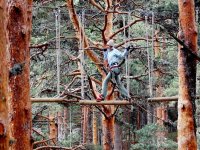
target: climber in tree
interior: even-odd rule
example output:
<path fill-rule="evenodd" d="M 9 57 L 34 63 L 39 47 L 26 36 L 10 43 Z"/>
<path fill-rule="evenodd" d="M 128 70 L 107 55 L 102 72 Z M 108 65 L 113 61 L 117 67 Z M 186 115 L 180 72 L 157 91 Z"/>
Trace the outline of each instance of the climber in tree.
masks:
<path fill-rule="evenodd" d="M 112 77 L 113 78 L 114 78 L 118 87 L 120 94 L 127 98 L 130 98 L 127 91 L 123 85 L 120 80 L 120 68 L 119 63 L 127 56 L 130 49 L 130 46 L 126 48 L 124 52 L 121 52 L 115 48 L 114 47 L 114 42 L 112 39 L 107 42 L 106 47 L 106 49 L 108 50 L 104 51 L 104 63 L 108 63 L 106 65 L 108 66 L 109 70 L 109 72 L 104 80 L 102 84 L 102 94 L 101 94 L 97 97 L 96 101 L 99 102 L 103 100 L 104 100 L 107 95 L 107 89 L 108 83 Z"/>

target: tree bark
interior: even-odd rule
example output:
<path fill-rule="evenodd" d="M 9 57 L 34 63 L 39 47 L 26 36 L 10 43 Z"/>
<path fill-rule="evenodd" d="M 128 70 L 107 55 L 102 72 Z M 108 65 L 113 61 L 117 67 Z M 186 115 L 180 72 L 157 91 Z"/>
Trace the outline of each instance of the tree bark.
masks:
<path fill-rule="evenodd" d="M 98 133 L 97 126 L 98 128 L 97 124 L 97 120 L 96 109 L 97 108 L 93 107 L 93 120 L 92 118 L 93 122 L 93 127 L 92 125 L 93 129 L 93 144 L 96 145 L 98 144 Z"/>
<path fill-rule="evenodd" d="M 109 118 L 105 118 L 103 115 L 102 119 L 103 137 L 103 149 L 105 150 L 109 150 L 114 148 L 114 116 L 113 116 Z M 74 28 L 76 31 L 76 35 L 79 40 L 81 40 L 80 37 L 83 37 L 84 41 L 84 48 L 90 47 L 89 46 L 89 44 L 87 36 L 84 34 L 83 29 L 81 24 L 80 26 L 80 22 L 74 9 L 73 0 L 67 0 L 67 5 L 71 21 L 72 21 Z M 109 38 L 112 32 L 113 24 L 112 20 L 113 18 L 113 13 L 106 13 L 105 18 L 105 23 L 104 28 L 102 32 L 102 35 L 103 39 L 105 45 L 108 39 L 109 41 Z M 97 64 L 99 64 L 100 60 L 95 54 L 93 51 L 88 50 L 84 52 L 90 59 L 92 61 Z M 110 116 L 114 110 L 114 106 L 106 106 L 108 107 L 103 107 L 103 111 L 105 112 L 107 116 Z M 112 1 L 110 0 L 105 0 L 106 7 L 105 10 L 109 10 L 112 6 Z M 97 65 L 98 71 L 102 74 L 103 78 L 104 79 L 106 75 L 102 70 L 100 65 Z M 113 96 L 110 96 L 106 98 L 109 100 L 113 100 Z M 109 91 L 111 91 L 111 85 L 109 85 L 108 90 L 108 93 L 110 93 Z"/>
<path fill-rule="evenodd" d="M 12 145 L 12 149 L 21 150 L 32 150 L 31 137 L 31 113 L 30 90 L 29 80 L 30 76 L 30 72 L 29 68 L 30 64 L 30 53 L 29 49 L 32 20 L 32 0 L 16 0 L 14 1 L 7 1 L 8 7 L 8 24 L 7 26 L 9 42 L 10 60 L 10 68 L 9 83 L 11 91 L 10 111 L 12 112 L 11 115 L 11 133 L 15 141 Z"/>
<path fill-rule="evenodd" d="M 57 120 L 58 134 L 58 141 L 60 142 L 65 139 L 64 133 L 63 129 L 64 131 L 64 119 L 61 112 L 57 112 Z"/>
<path fill-rule="evenodd" d="M 51 142 L 52 145 L 56 145 L 57 141 L 58 133 L 58 127 L 55 121 L 55 117 L 53 115 L 49 115 L 49 139 L 53 139 L 53 142 Z"/>
<path fill-rule="evenodd" d="M 122 150 L 122 131 L 121 126 L 117 123 L 115 122 L 114 128 L 115 126 L 114 130 L 115 128 L 115 136 L 114 141 L 115 139 L 114 144 L 115 142 L 114 146 L 116 150 Z"/>
<path fill-rule="evenodd" d="M 183 49 L 186 49 L 180 45 L 179 44 L 178 58 L 178 62 L 179 84 L 179 88 L 178 111 L 178 149 L 181 150 L 185 150 L 189 149 L 192 150 L 196 150 L 197 148 L 196 129 L 194 116 L 195 112 L 196 83 L 196 61 L 194 57 L 193 57 Z M 183 0 L 178 0 L 179 12 L 179 22 L 180 20 L 179 27 L 179 39 L 183 41 L 192 51 L 193 53 L 197 53 L 197 31 L 195 23 L 195 12 L 194 1 L 192 0 L 182 1 Z"/>
<path fill-rule="evenodd" d="M 162 86 L 163 88 L 162 81 L 162 74 L 160 70 L 162 69 L 162 66 L 160 66 L 156 65 L 157 68 L 155 68 L 156 70 L 154 73 L 154 74 L 156 78 L 156 92 L 155 90 L 156 97 L 162 97 L 163 95 L 163 91 Z M 160 44 L 158 38 L 159 38 L 158 34 L 159 36 L 159 31 L 157 30 L 155 30 L 155 35 L 154 50 L 155 58 L 162 58 L 162 52 L 161 54 Z M 156 109 L 156 114 L 157 118 L 161 118 L 162 120 L 162 114 L 163 110 L 162 103 L 159 103 L 157 107 L 156 106 L 157 111 Z M 159 119 L 157 119 L 157 123 L 161 126 L 163 126 L 163 121 Z"/>
<path fill-rule="evenodd" d="M 64 110 L 64 138 L 66 138 L 68 133 L 68 130 L 67 129 L 69 120 L 67 119 L 69 118 L 68 111 L 68 107 L 65 107 Z"/>
<path fill-rule="evenodd" d="M 0 76 L 0 149 L 3 150 L 8 150 L 9 148 L 9 142 L 10 138 L 9 129 L 10 128 L 8 120 L 9 120 L 8 115 L 8 101 L 9 97 L 8 88 L 8 52 L 7 47 L 8 41 L 6 33 L 6 23 L 8 22 L 4 21 L 7 19 L 6 4 L 4 0 L 1 0 L 0 3 L 0 69 L 1 67 Z"/>
<path fill-rule="evenodd" d="M 84 144 L 87 143 L 88 139 L 88 132 L 89 128 L 88 130 L 88 124 L 89 118 L 88 117 L 89 113 L 89 109 L 88 106 L 83 106 L 82 108 L 83 122 L 82 126 L 83 128 L 83 132 L 82 136 L 83 138 L 83 142 Z"/>

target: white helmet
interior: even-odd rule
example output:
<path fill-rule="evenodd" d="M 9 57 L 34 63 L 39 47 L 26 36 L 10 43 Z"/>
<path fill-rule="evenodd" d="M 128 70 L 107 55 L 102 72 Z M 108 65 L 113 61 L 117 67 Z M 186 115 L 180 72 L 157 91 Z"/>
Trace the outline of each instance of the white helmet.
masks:
<path fill-rule="evenodd" d="M 114 47 L 114 40 L 112 39 L 108 41 L 107 44 L 109 46 Z"/>

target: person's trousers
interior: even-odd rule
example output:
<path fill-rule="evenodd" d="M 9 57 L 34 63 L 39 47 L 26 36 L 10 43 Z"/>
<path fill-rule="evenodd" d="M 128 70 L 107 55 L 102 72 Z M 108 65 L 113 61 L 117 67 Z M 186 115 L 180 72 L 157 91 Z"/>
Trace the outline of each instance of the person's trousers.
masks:
<path fill-rule="evenodd" d="M 123 95 L 123 97 L 130 98 L 130 97 L 126 89 L 120 80 L 120 75 L 119 77 L 120 72 L 120 68 L 118 67 L 114 68 L 112 68 L 112 69 L 107 75 L 103 82 L 102 87 L 102 94 L 104 98 L 107 96 L 107 91 L 108 83 L 113 76 L 115 80 L 118 88 L 121 95 Z"/>

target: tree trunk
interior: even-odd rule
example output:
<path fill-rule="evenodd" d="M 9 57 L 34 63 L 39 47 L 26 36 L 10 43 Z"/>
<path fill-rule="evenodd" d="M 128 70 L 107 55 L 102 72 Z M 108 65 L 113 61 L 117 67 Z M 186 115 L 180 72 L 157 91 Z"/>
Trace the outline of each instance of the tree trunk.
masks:
<path fill-rule="evenodd" d="M 82 133 L 83 141 L 84 144 L 87 143 L 88 137 L 88 120 L 89 122 L 88 118 L 89 112 L 88 114 L 89 110 L 88 106 L 83 106 L 82 109 L 83 121 L 82 125 L 83 129 L 83 135 Z"/>
<path fill-rule="evenodd" d="M 8 88 L 8 55 L 7 46 L 8 42 L 6 34 L 6 21 L 4 20 L 8 19 L 6 17 L 6 5 L 4 0 L 3 0 L 1 1 L 0 2 L 0 66 L 1 70 L 0 73 L 0 149 L 3 150 L 8 150 L 9 148 L 9 142 L 10 138 L 9 131 L 9 124 L 8 119 L 9 121 L 8 114 L 8 101 L 9 97 Z"/>
<path fill-rule="evenodd" d="M 52 145 L 56 145 L 57 141 L 58 133 L 58 127 L 55 121 L 55 117 L 53 115 L 49 115 L 49 139 L 53 139 L 53 142 L 51 142 Z"/>
<path fill-rule="evenodd" d="M 194 116 L 195 112 L 196 83 L 196 62 L 195 58 L 190 55 L 189 54 L 189 53 L 185 51 L 185 48 L 180 45 L 179 44 L 178 61 L 179 84 L 179 88 L 178 111 L 178 149 L 181 150 L 196 150 L 197 148 L 196 129 Z M 193 53 L 197 53 L 197 32 L 195 22 L 195 12 L 194 1 L 192 0 L 182 1 L 183 0 L 178 0 L 179 10 L 179 19 L 180 23 L 179 32 L 179 39 L 183 41 L 184 41 L 185 45 L 191 49 Z"/>
<path fill-rule="evenodd" d="M 11 99 L 10 103 L 11 119 L 11 134 L 15 141 L 12 146 L 12 149 L 21 150 L 32 150 L 31 137 L 31 112 L 30 89 L 29 80 L 30 76 L 30 72 L 29 68 L 30 64 L 30 53 L 29 49 L 30 39 L 32 16 L 32 0 L 16 0 L 14 1 L 7 1 L 8 7 L 8 23 L 7 28 L 8 32 L 10 57 L 10 69 L 11 67 L 9 83 L 11 90 Z"/>
<path fill-rule="evenodd" d="M 115 121 L 115 139 L 114 137 L 115 142 L 114 140 L 115 146 L 114 144 L 115 150 L 122 150 L 122 131 L 121 126 L 117 123 Z"/>
<path fill-rule="evenodd" d="M 93 107 L 93 120 L 92 118 L 93 122 L 93 127 L 92 125 L 93 129 L 93 144 L 96 145 L 98 144 L 98 135 L 97 124 L 97 120 L 96 109 L 97 108 Z"/>
<path fill-rule="evenodd" d="M 67 136 L 68 132 L 67 128 L 68 126 L 68 121 L 69 123 L 68 118 L 69 118 L 68 111 L 68 107 L 64 107 L 64 140 Z"/>
<path fill-rule="evenodd" d="M 61 112 L 57 112 L 57 119 L 58 133 L 58 141 L 60 142 L 65 139 L 64 130 L 64 119 Z"/>
<path fill-rule="evenodd" d="M 104 106 L 104 111 L 106 114 L 106 116 L 111 116 L 113 117 L 111 117 L 107 118 L 103 116 L 102 115 L 102 120 L 103 138 L 103 149 L 106 150 L 117 149 L 117 144 L 114 139 L 116 138 L 114 133 L 115 133 L 114 127 L 115 125 L 115 119 L 112 115 L 112 114 L 114 111 L 115 106 Z M 108 41 L 111 34 L 112 34 L 113 28 L 113 13 L 107 13 L 105 16 L 105 22 L 103 32 L 103 34 L 105 38 L 104 41 L 104 45 Z M 113 5 L 112 4 L 112 0 L 105 0 L 105 4 L 106 4 L 105 10 L 109 10 Z M 108 96 L 112 89 L 111 84 L 109 84 L 108 87 Z M 111 95 L 107 97 L 107 100 L 112 100 L 114 99 L 114 95 Z M 103 76 L 102 80 L 104 80 L 106 76 Z"/>
<path fill-rule="evenodd" d="M 161 66 L 156 65 L 157 67 L 155 72 L 156 82 L 156 97 L 162 97 L 163 95 L 163 86 L 162 79 L 163 77 L 161 72 L 163 69 L 164 68 L 160 65 Z M 163 103 L 159 103 L 157 107 L 156 108 L 156 115 L 158 119 L 157 118 L 157 123 L 160 127 L 164 128 L 164 125 L 163 120 L 164 120 L 166 115 L 165 106 Z M 154 46 L 155 58 L 161 58 L 162 60 L 162 53 L 159 41 L 159 32 L 157 29 L 155 32 L 155 39 Z M 159 146 L 163 145 L 163 142 L 166 137 L 166 133 L 163 129 L 162 131 L 158 130 L 157 135 L 157 145 Z M 158 149 L 162 150 L 165 148 L 160 148 Z"/>
<path fill-rule="evenodd" d="M 103 116 L 102 119 L 103 141 L 103 149 L 106 150 L 110 150 L 114 148 L 114 116 L 112 116 L 113 111 L 114 113 L 114 106 L 102 106 L 103 108 L 103 110 L 106 114 L 106 116 L 110 116 L 112 117 L 107 118 Z M 79 40 L 81 40 L 80 37 L 84 37 L 84 48 L 88 48 L 89 46 L 89 42 L 87 36 L 85 35 L 82 27 L 75 11 L 73 3 L 73 0 L 67 0 L 67 5 L 71 21 L 72 21 L 74 28 L 76 31 L 76 35 Z M 106 13 L 105 18 L 105 23 L 102 31 L 103 43 L 104 45 L 108 41 L 110 36 L 111 36 L 113 27 L 113 13 Z M 104 79 L 106 75 L 102 70 L 101 67 L 101 65 L 99 65 L 101 61 L 100 60 L 93 51 L 89 50 L 86 50 L 85 53 L 88 57 L 89 59 L 95 63 L 98 70 L 102 75 L 103 80 Z M 105 11 L 109 11 L 113 6 L 112 4 L 112 0 L 105 0 Z M 112 89 L 111 84 L 109 84 L 108 87 L 108 94 L 110 94 L 110 92 Z M 107 100 L 111 100 L 114 98 L 113 95 L 106 97 Z"/>
<path fill-rule="evenodd" d="M 141 118 L 140 115 L 141 117 L 140 108 L 138 105 L 137 107 L 137 129 L 138 131 L 141 127 Z"/>
<path fill-rule="evenodd" d="M 103 131 L 103 149 L 106 150 L 110 150 L 114 149 L 114 117 L 106 118 L 103 116 L 102 117 L 102 123 L 103 127 L 102 125 Z M 112 115 L 111 111 L 111 107 L 113 106 L 107 106 L 110 107 L 106 113 L 108 116 Z"/>
<path fill-rule="evenodd" d="M 162 87 L 163 87 L 162 83 L 161 79 L 162 81 L 162 74 L 160 70 L 162 69 L 162 66 L 160 66 L 156 65 L 157 68 L 155 68 L 156 70 L 154 73 L 154 74 L 156 78 L 156 92 L 155 90 L 156 97 L 162 97 L 163 95 L 163 91 Z M 155 36 L 154 49 L 155 59 L 158 58 L 158 59 L 162 58 L 162 54 L 160 49 L 160 45 L 158 39 L 159 35 L 158 37 L 159 31 L 157 30 L 155 30 Z M 161 120 L 159 120 L 162 119 L 162 108 L 164 108 L 160 105 L 162 105 L 161 103 L 155 108 L 157 109 L 156 112 L 157 117 L 160 118 L 161 119 L 158 119 L 157 118 L 157 123 L 161 126 L 163 126 L 163 121 Z"/>

